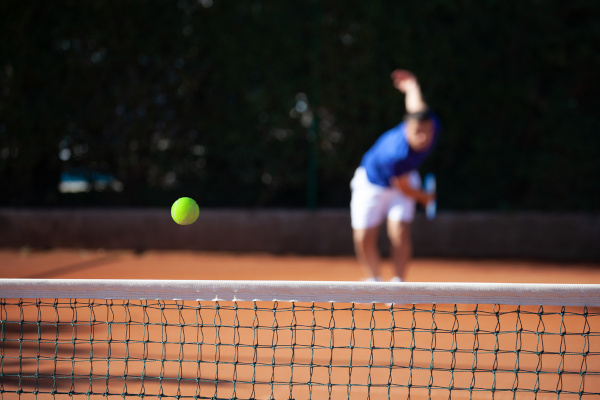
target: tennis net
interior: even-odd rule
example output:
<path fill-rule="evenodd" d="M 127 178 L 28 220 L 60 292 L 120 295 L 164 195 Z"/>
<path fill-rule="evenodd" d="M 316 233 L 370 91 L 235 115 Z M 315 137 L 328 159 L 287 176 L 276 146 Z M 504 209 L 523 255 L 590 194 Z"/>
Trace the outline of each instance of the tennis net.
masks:
<path fill-rule="evenodd" d="M 597 399 L 600 395 L 600 285 L 535 285 L 511 284 L 230 281 L 40 280 L 0 279 L 0 398 L 118 398 L 231 399 Z"/>

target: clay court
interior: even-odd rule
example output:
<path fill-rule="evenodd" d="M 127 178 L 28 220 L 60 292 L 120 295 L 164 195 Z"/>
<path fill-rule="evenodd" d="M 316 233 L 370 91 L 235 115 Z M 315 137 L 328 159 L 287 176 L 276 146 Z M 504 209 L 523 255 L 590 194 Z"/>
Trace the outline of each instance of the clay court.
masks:
<path fill-rule="evenodd" d="M 359 281 L 365 276 L 353 256 L 340 256 L 334 257 L 314 256 L 275 255 L 264 253 L 242 253 L 179 251 L 159 251 L 155 250 L 139 252 L 128 250 L 74 249 L 35 250 L 26 247 L 19 249 L 0 249 L 0 278 L 93 279 L 178 279 L 201 280 L 306 280 Z M 411 282 L 492 282 L 515 283 L 600 283 L 600 264 L 592 263 L 481 259 L 450 259 L 416 258 L 408 269 L 407 280 Z M 389 278 L 391 274 L 391 264 L 384 260 L 384 277 Z"/>
<path fill-rule="evenodd" d="M 203 398 L 312 399 L 331 398 L 449 398 L 492 399 L 509 399 L 579 398 L 578 391 L 597 392 L 600 385 L 600 346 L 598 309 L 587 309 L 588 317 L 553 306 L 539 306 L 449 305 L 394 305 L 392 313 L 385 304 L 305 304 L 249 302 L 212 304 L 178 301 L 67 300 L 61 306 L 50 300 L 26 300 L 22 311 L 13 303 L 2 308 L 4 344 L 2 398 L 35 398 L 99 398 L 126 397 Z M 298 256 L 249 253 L 75 249 L 34 250 L 25 248 L 0 251 L 1 278 L 69 279 L 276 280 L 329 281 L 360 281 L 364 275 L 353 257 Z M 600 283 L 600 268 L 595 264 L 514 260 L 417 258 L 408 269 L 408 281 L 417 282 Z M 391 276 L 390 264 L 385 264 L 386 277 Z M 545 329 L 540 345 L 539 324 Z M 561 332 L 567 332 L 568 342 L 562 342 Z M 20 325 L 14 322 L 23 319 L 32 322 Z M 509 330 L 499 336 L 497 328 Z"/>

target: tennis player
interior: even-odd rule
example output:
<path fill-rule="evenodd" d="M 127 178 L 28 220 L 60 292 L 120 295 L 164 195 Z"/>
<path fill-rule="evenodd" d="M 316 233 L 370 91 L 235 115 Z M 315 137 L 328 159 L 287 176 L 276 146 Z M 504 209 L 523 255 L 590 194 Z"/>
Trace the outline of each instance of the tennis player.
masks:
<path fill-rule="evenodd" d="M 425 206 L 429 202 L 434 200 L 434 195 L 421 190 L 421 179 L 417 169 L 430 153 L 439 134 L 439 121 L 424 101 L 418 80 L 412 72 L 404 70 L 395 70 L 391 75 L 394 87 L 405 95 L 406 114 L 403 122 L 383 134 L 365 154 L 351 182 L 351 219 L 356 256 L 366 273 L 368 281 L 381 281 L 380 267 L 381 259 L 378 247 L 378 235 L 383 223 L 387 220 L 387 231 L 391 243 L 392 259 L 396 274 L 390 281 L 404 281 L 406 267 L 412 255 L 411 225 L 414 217 L 417 202 Z"/>

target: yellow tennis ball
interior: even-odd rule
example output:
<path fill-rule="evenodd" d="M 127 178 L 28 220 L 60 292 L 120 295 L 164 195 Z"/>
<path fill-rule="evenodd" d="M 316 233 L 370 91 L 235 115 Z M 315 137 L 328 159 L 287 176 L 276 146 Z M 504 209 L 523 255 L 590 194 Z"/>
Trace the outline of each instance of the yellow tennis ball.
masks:
<path fill-rule="evenodd" d="M 184 225 L 188 225 L 194 223 L 197 219 L 199 215 L 199 208 L 197 204 L 193 199 L 186 197 L 182 197 L 173 203 L 171 210 L 171 215 L 173 219 L 177 224 Z"/>

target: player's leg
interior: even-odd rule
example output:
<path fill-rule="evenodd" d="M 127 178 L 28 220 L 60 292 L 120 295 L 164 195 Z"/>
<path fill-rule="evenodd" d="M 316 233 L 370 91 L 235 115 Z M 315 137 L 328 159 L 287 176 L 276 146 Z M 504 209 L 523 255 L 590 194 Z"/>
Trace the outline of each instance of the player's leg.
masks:
<path fill-rule="evenodd" d="M 358 262 L 363 267 L 364 273 L 368 280 L 381 280 L 381 275 L 380 271 L 381 259 L 378 247 L 378 239 L 380 226 L 361 229 L 353 229 L 354 248 Z"/>
<path fill-rule="evenodd" d="M 393 198 L 388 215 L 387 231 L 391 246 L 391 256 L 395 272 L 394 280 L 405 281 L 407 266 L 412 256 L 412 243 L 411 228 L 415 213 L 416 205 L 416 201 L 412 198 L 405 195 L 399 189 Z M 409 181 L 412 187 L 419 188 L 421 184 L 421 180 L 417 171 L 411 171 Z"/>
<path fill-rule="evenodd" d="M 387 230 L 391 246 L 391 256 L 394 268 L 396 281 L 406 281 L 406 272 L 407 266 L 412 256 L 412 244 L 411 227 L 412 223 L 401 221 L 388 220 Z"/>
<path fill-rule="evenodd" d="M 357 260 L 363 268 L 367 279 L 380 280 L 380 269 L 381 259 L 378 247 L 378 236 L 381 225 L 385 219 L 391 198 L 390 189 L 375 185 L 369 182 L 364 168 L 358 168 L 351 183 L 352 197 L 350 205 L 354 244 Z"/>

